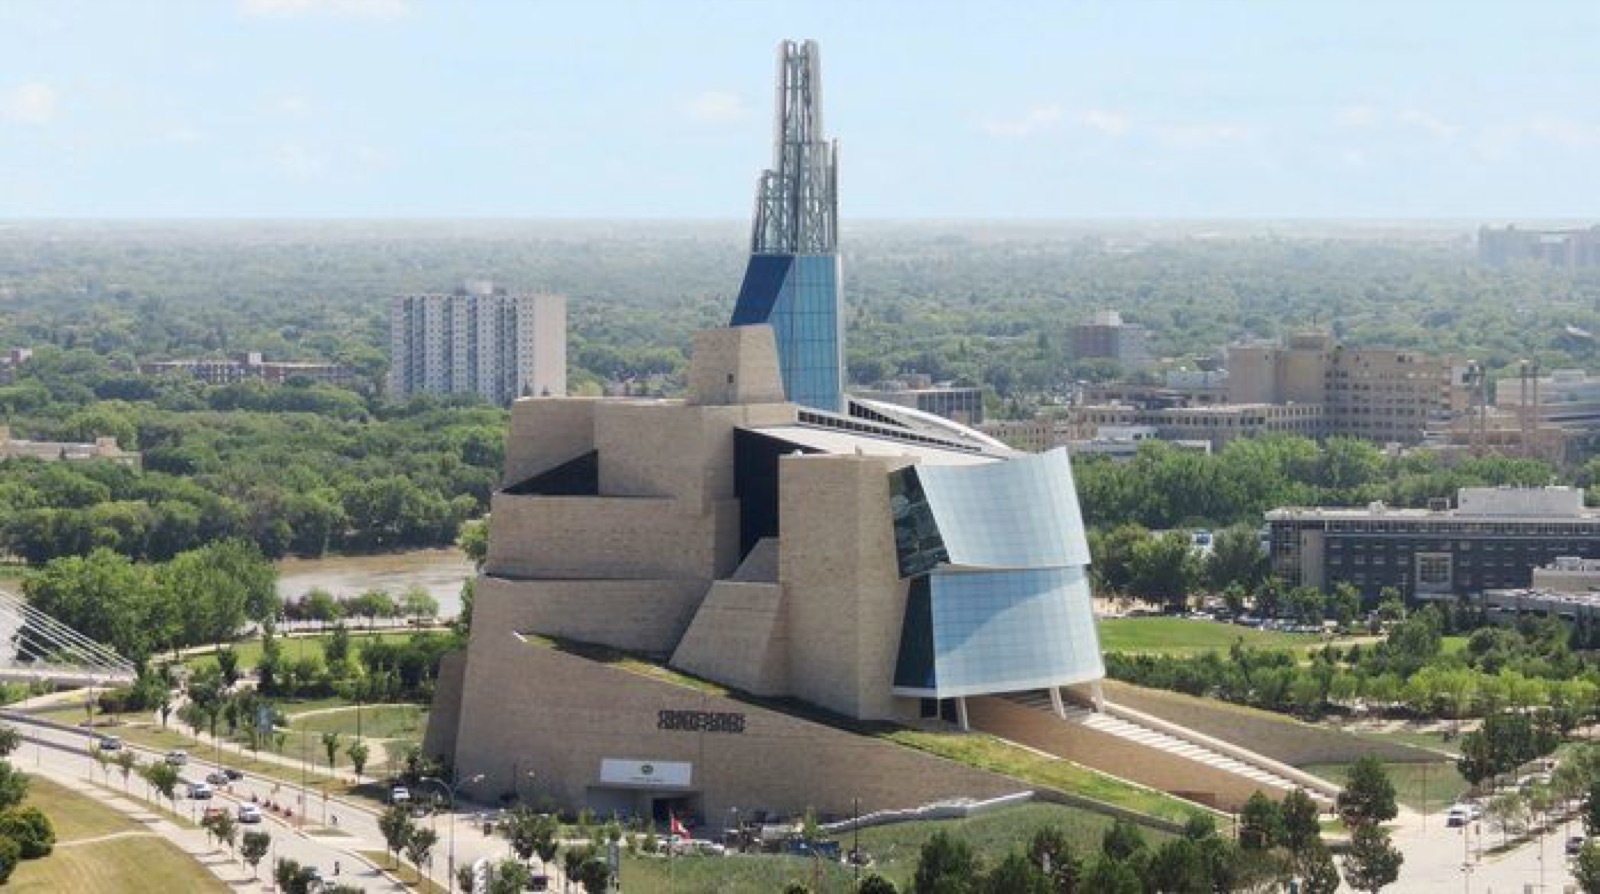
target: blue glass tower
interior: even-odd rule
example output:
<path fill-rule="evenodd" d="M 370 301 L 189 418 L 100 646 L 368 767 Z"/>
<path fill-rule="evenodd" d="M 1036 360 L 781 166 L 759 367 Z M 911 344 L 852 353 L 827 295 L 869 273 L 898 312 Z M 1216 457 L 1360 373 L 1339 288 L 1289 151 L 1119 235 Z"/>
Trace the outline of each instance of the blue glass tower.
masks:
<path fill-rule="evenodd" d="M 840 268 L 837 247 L 837 145 L 822 137 L 820 58 L 817 43 L 785 41 L 779 46 L 773 168 L 764 171 L 759 179 L 749 262 L 731 321 L 733 326 L 768 324 L 774 329 L 783 381 L 789 401 L 835 413 L 843 409 L 844 365 Z"/>

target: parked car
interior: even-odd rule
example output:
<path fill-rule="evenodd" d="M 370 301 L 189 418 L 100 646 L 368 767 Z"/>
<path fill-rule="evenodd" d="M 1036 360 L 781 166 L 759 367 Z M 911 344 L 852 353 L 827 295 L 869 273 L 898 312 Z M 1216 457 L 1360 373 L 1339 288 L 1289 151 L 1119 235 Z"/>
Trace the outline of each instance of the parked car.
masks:
<path fill-rule="evenodd" d="M 167 753 L 164 759 L 167 764 L 174 766 L 182 766 L 186 765 L 188 758 L 187 752 L 180 750 L 174 750 Z"/>
<path fill-rule="evenodd" d="M 1458 827 L 1465 826 L 1470 820 L 1468 807 L 1459 804 L 1451 807 L 1448 811 L 1446 817 L 1446 823 L 1447 827 Z"/>
<path fill-rule="evenodd" d="M 99 737 L 99 747 L 104 751 L 119 751 L 124 747 L 123 742 L 118 736 L 112 735 L 103 735 Z"/>
<path fill-rule="evenodd" d="M 1580 835 L 1570 836 L 1565 845 L 1565 853 L 1570 856 L 1575 856 L 1580 852 L 1586 842 L 1586 837 Z"/>
<path fill-rule="evenodd" d="M 211 799 L 213 795 L 213 791 L 210 785 L 204 782 L 199 782 L 190 784 L 188 790 L 188 795 L 190 799 L 199 800 L 207 800 Z"/>
<path fill-rule="evenodd" d="M 237 821 L 242 824 L 254 824 L 263 822 L 263 817 L 260 809 L 256 804 L 248 803 L 244 803 L 239 805 L 237 813 Z"/>
<path fill-rule="evenodd" d="M 403 785 L 393 785 L 390 791 L 390 803 L 395 804 L 409 803 L 411 800 L 411 795 L 407 787 Z"/>

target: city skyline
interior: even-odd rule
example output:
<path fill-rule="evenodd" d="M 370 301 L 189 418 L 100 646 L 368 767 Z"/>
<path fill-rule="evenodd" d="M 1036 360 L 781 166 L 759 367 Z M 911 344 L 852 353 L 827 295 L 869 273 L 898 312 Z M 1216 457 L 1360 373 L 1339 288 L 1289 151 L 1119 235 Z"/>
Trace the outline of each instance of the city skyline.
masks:
<path fill-rule="evenodd" d="M 818 40 L 829 57 L 828 132 L 843 135 L 844 218 L 1479 218 L 1495 220 L 1581 217 L 1600 178 L 1586 158 L 1600 142 L 1600 119 L 1584 101 L 1596 67 L 1588 47 L 1600 10 L 1575 4 L 1412 3 L 1394 9 L 1318 3 L 1066 4 L 984 7 L 963 3 L 848 7 L 838 4 L 444 4 L 419 0 L 241 0 L 237 2 L 20 3 L 0 8 L 0 192 L 3 217 L 344 217 L 741 218 L 764 160 L 772 46 L 783 36 Z"/>

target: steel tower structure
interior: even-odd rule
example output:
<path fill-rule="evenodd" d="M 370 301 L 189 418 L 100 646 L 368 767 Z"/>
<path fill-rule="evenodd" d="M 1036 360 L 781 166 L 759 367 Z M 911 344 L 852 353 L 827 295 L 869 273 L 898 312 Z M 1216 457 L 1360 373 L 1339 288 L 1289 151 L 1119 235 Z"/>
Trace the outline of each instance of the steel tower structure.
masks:
<path fill-rule="evenodd" d="M 843 408 L 843 321 L 837 237 L 837 145 L 823 136 L 819 50 L 815 42 L 783 41 L 778 48 L 773 166 L 759 176 L 751 239 L 751 256 L 732 319 L 732 325 L 771 324 L 775 333 L 784 385 L 791 401 L 835 413 Z"/>

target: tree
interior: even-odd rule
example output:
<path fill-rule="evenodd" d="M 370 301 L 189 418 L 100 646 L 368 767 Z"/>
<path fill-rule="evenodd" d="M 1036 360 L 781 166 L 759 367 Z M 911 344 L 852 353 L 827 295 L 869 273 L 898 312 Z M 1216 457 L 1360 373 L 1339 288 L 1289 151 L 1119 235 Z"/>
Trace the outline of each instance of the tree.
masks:
<path fill-rule="evenodd" d="M 170 801 L 175 800 L 176 788 L 179 781 L 179 775 L 175 767 L 163 761 L 155 761 L 145 767 L 143 772 L 147 782 L 163 797 Z"/>
<path fill-rule="evenodd" d="M 497 864 L 491 872 L 487 894 L 521 894 L 532 882 L 532 874 L 527 866 L 515 860 L 507 859 Z"/>
<path fill-rule="evenodd" d="M 18 730 L 9 725 L 0 725 L 0 757 L 8 757 L 20 747 L 22 739 Z"/>
<path fill-rule="evenodd" d="M 0 836 L 18 842 L 22 859 L 29 860 L 41 858 L 51 853 L 57 837 L 50 819 L 36 807 L 29 806 L 0 812 Z"/>
<path fill-rule="evenodd" d="M 9 762 L 0 760 L 0 811 L 9 810 L 21 804 L 27 795 L 29 787 L 29 779 L 25 774 L 15 769 Z"/>
<path fill-rule="evenodd" d="M 913 883 L 914 894 L 957 894 L 971 890 L 973 882 L 978 875 L 978 863 L 970 845 L 963 839 L 952 836 L 944 830 L 939 830 L 921 846 Z"/>
<path fill-rule="evenodd" d="M 402 613 L 420 622 L 426 619 L 435 617 L 439 610 L 439 603 L 422 585 L 412 585 L 405 590 L 400 600 L 399 606 Z"/>
<path fill-rule="evenodd" d="M 231 647 L 224 646 L 216 651 L 217 665 L 222 677 L 225 688 L 230 688 L 239 680 L 239 654 Z"/>
<path fill-rule="evenodd" d="M 1347 773 L 1345 788 L 1337 796 L 1337 810 L 1349 825 L 1372 825 L 1393 819 L 1397 814 L 1395 791 L 1381 760 L 1371 754 L 1358 759 Z"/>
<path fill-rule="evenodd" d="M 983 878 L 977 889 L 984 894 L 1053 894 L 1051 883 L 1040 867 L 1021 854 L 1012 852 Z"/>
<path fill-rule="evenodd" d="M 406 806 L 402 804 L 391 805 L 379 818 L 380 830 L 385 840 L 388 852 L 398 861 L 399 855 L 409 841 L 411 832 L 414 825 Z"/>
<path fill-rule="evenodd" d="M 1302 789 L 1297 788 L 1287 794 L 1281 803 L 1283 830 L 1281 843 L 1293 853 L 1298 855 L 1320 840 L 1321 831 L 1319 817 L 1320 812 L 1314 800 Z"/>
<path fill-rule="evenodd" d="M 1258 790 L 1248 798 L 1241 811 L 1239 819 L 1240 824 L 1239 843 L 1248 850 L 1267 850 L 1285 838 L 1285 821 L 1281 806 Z"/>
<path fill-rule="evenodd" d="M 1082 889 L 1097 894 L 1143 894 L 1144 888 L 1136 871 L 1126 864 L 1103 854 L 1090 864 L 1085 874 Z"/>
<path fill-rule="evenodd" d="M 125 793 L 127 792 L 129 780 L 132 773 L 138 765 L 137 759 L 133 753 L 125 749 L 117 754 L 115 761 L 124 782 Z"/>
<path fill-rule="evenodd" d="M 16 867 L 22 858 L 22 849 L 19 843 L 7 837 L 0 836 L 0 885 L 6 884 L 9 880 Z"/>
<path fill-rule="evenodd" d="M 477 569 L 481 570 L 487 556 L 489 540 L 488 535 L 488 526 L 486 520 L 469 520 L 461 524 L 456 544 L 474 564 Z"/>
<path fill-rule="evenodd" d="M 1357 824 L 1352 833 L 1350 847 L 1343 860 L 1344 879 L 1354 890 L 1375 893 L 1398 879 L 1404 859 L 1403 855 L 1391 845 L 1388 832 L 1374 822 Z"/>
<path fill-rule="evenodd" d="M 420 872 L 430 860 L 432 848 L 437 844 L 438 836 L 432 829 L 425 827 L 413 827 L 407 836 L 404 846 L 407 857 Z"/>
<path fill-rule="evenodd" d="M 1187 606 L 1189 593 L 1195 579 L 1196 560 L 1192 550 L 1191 537 L 1184 531 L 1168 531 L 1160 535 L 1149 537 L 1134 547 L 1130 569 L 1131 579 L 1129 588 L 1135 595 L 1160 602 L 1170 609 L 1181 609 Z"/>
<path fill-rule="evenodd" d="M 260 862 L 267 854 L 271 845 L 271 835 L 264 831 L 251 830 L 243 833 L 240 848 L 240 853 L 243 860 L 251 867 L 253 878 L 258 878 L 258 866 Z"/>
<path fill-rule="evenodd" d="M 1336 894 L 1340 885 L 1340 877 L 1331 852 L 1319 838 L 1312 841 L 1310 845 L 1300 851 L 1295 859 L 1295 871 L 1301 881 L 1300 894 Z"/>
<path fill-rule="evenodd" d="M 336 757 L 338 753 L 339 737 L 337 731 L 329 730 L 321 733 L 321 742 L 325 751 L 331 772 L 335 770 Z"/>
<path fill-rule="evenodd" d="M 1583 821 L 1586 833 L 1591 836 L 1600 835 L 1600 777 L 1591 782 L 1584 802 L 1583 813 Z"/>
<path fill-rule="evenodd" d="M 1070 891 L 1074 889 L 1081 875 L 1082 865 L 1065 834 L 1059 826 L 1048 824 L 1036 828 L 1029 840 L 1027 848 L 1028 857 L 1043 870 L 1055 888 L 1060 891 Z"/>
<path fill-rule="evenodd" d="M 1572 866 L 1572 872 L 1583 894 L 1600 894 L 1600 841 L 1590 839 L 1581 847 Z"/>
<path fill-rule="evenodd" d="M 471 863 L 464 862 L 456 868 L 456 875 L 455 882 L 458 889 L 463 892 L 473 892 L 476 886 L 477 879 L 475 866 Z"/>
<path fill-rule="evenodd" d="M 349 758 L 358 780 L 363 775 L 365 766 L 369 756 L 369 747 L 361 740 L 357 739 L 351 742 L 346 749 L 346 754 Z"/>
<path fill-rule="evenodd" d="M 1236 586 L 1241 593 L 1252 591 L 1265 578 L 1267 559 L 1261 549 L 1258 532 L 1253 526 L 1240 524 L 1224 528 L 1214 534 L 1211 551 L 1205 562 L 1206 581 L 1214 591 L 1222 592 Z"/>
<path fill-rule="evenodd" d="M 231 852 L 234 848 L 237 839 L 238 827 L 232 814 L 225 810 L 207 813 L 206 820 L 210 822 L 208 827 L 212 835 Z"/>
<path fill-rule="evenodd" d="M 1213 887 L 1210 869 L 1199 844 L 1187 838 L 1177 838 L 1168 841 L 1156 849 L 1145 872 L 1145 878 L 1159 891 L 1169 894 L 1211 894 Z"/>
<path fill-rule="evenodd" d="M 856 894 L 898 894 L 898 890 L 892 882 L 877 873 L 870 873 L 862 879 L 856 890 Z"/>
<path fill-rule="evenodd" d="M 1114 860 L 1125 861 L 1146 847 L 1146 842 L 1138 826 L 1131 822 L 1119 818 L 1115 820 L 1102 837 L 1102 853 Z"/>

